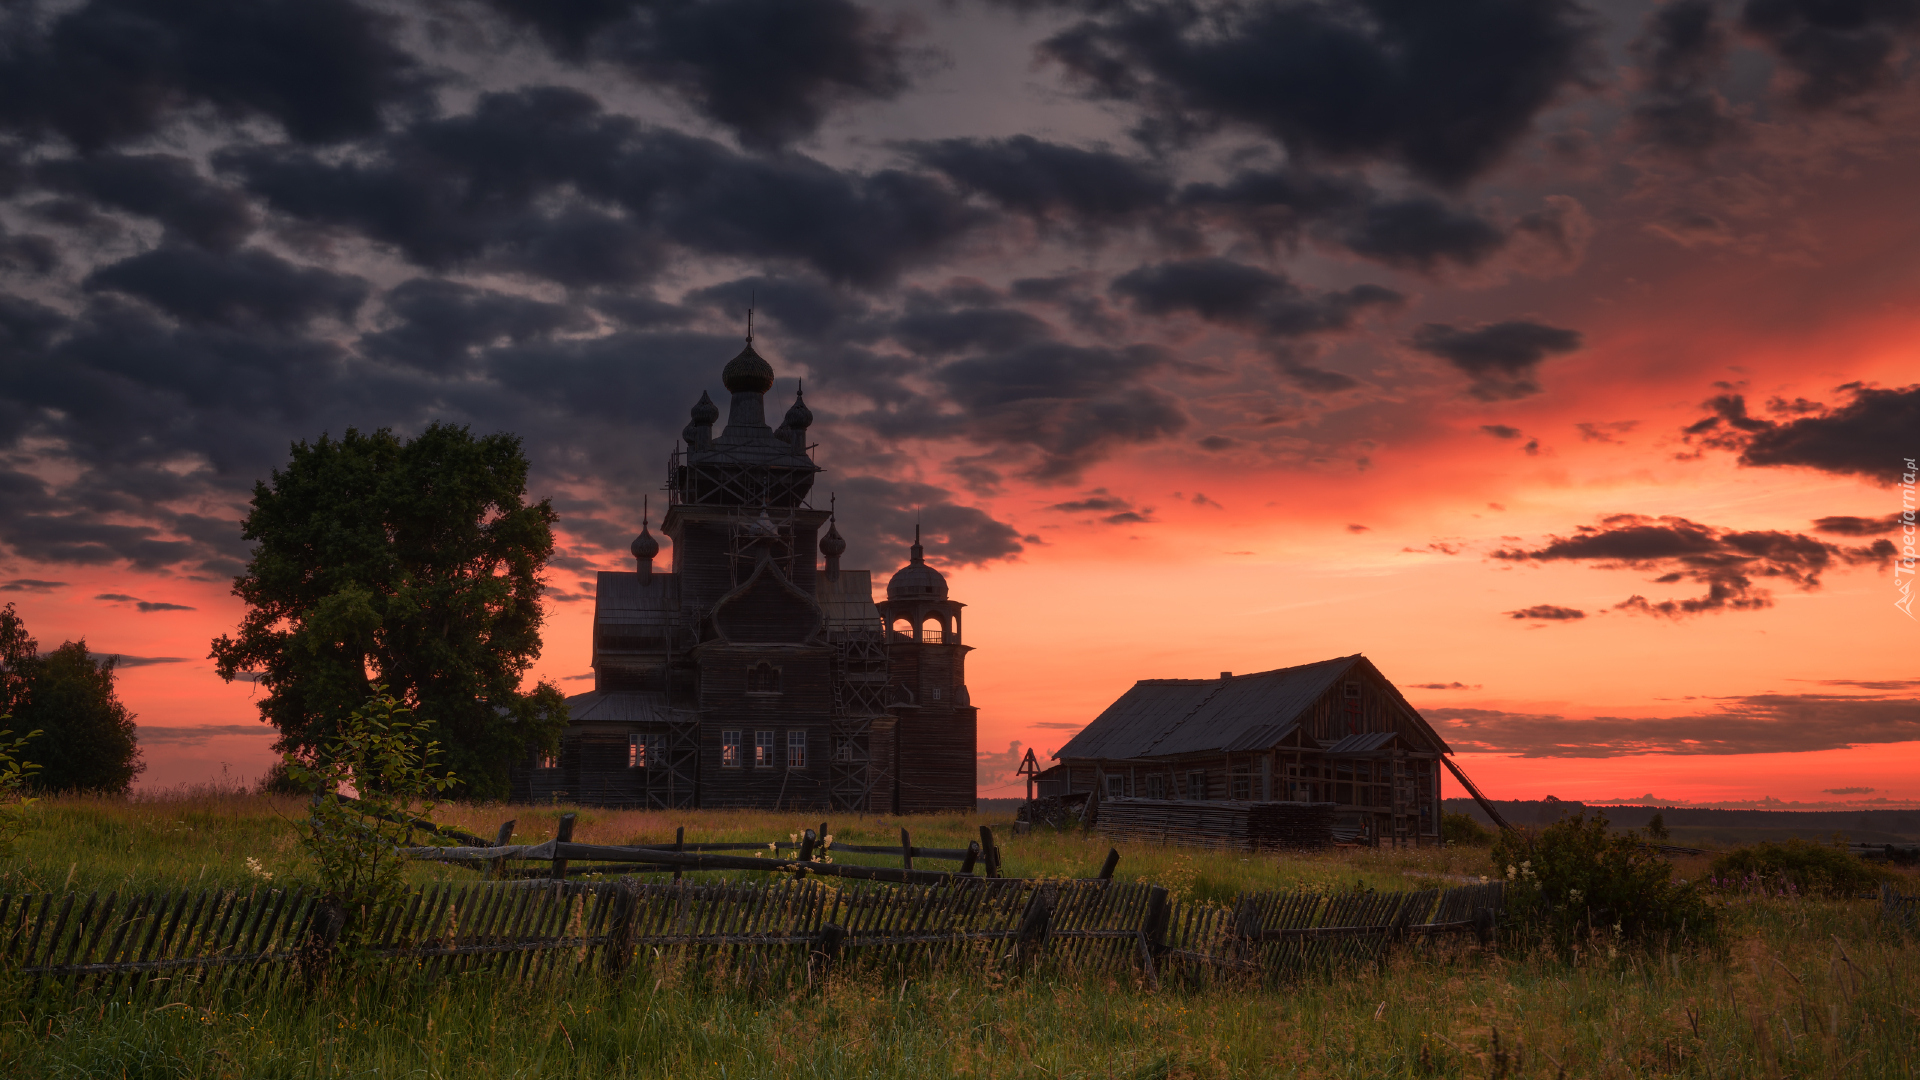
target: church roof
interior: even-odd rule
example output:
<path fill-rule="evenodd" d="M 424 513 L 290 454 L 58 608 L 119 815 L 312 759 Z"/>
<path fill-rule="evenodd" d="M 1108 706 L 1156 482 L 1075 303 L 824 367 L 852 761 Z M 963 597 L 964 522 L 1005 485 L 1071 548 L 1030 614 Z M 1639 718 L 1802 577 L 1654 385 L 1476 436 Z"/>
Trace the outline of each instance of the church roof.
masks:
<path fill-rule="evenodd" d="M 815 589 L 816 599 L 825 613 L 829 630 L 854 629 L 879 629 L 880 613 L 873 599 L 870 571 L 842 569 L 833 580 L 822 574 L 816 578 Z"/>
<path fill-rule="evenodd" d="M 1360 653 L 1298 666 L 1220 679 L 1178 680 L 1142 680 L 1133 686 L 1055 754 L 1055 759 L 1121 759 L 1260 749 L 1276 744 L 1297 726 L 1305 711 L 1356 665 L 1367 663 Z"/>

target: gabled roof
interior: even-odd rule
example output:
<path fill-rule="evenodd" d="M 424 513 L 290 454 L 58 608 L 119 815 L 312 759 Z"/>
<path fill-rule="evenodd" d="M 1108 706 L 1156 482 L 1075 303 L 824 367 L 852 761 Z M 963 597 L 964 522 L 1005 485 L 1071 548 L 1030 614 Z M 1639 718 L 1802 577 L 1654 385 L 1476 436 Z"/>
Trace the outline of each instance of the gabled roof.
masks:
<path fill-rule="evenodd" d="M 1054 755 L 1056 759 L 1073 758 L 1119 759 L 1266 746 L 1283 738 L 1302 712 L 1362 658 L 1357 654 L 1309 664 L 1223 679 L 1197 680 L 1141 680 Z"/>
<path fill-rule="evenodd" d="M 1341 755 L 1371 753 L 1388 746 L 1398 737 L 1398 733 L 1393 731 L 1351 734 L 1344 737 L 1325 749 L 1324 753 L 1331 755 Z"/>

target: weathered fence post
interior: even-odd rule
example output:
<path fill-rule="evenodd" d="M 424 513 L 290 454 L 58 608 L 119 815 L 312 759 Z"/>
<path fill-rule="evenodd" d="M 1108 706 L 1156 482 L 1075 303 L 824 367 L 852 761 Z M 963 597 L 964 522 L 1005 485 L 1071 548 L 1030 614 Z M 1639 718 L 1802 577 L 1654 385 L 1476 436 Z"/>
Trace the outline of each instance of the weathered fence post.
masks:
<path fill-rule="evenodd" d="M 1496 913 L 1494 908 L 1490 906 L 1483 906 L 1474 911 L 1474 931 L 1476 938 L 1481 946 L 1485 947 L 1493 945 L 1496 919 Z"/>
<path fill-rule="evenodd" d="M 812 860 L 814 847 L 817 839 L 814 830 L 808 829 L 804 831 L 798 855 L 799 862 L 806 862 Z"/>
<path fill-rule="evenodd" d="M 1117 849 L 1110 849 L 1098 874 L 1098 880 L 1108 881 L 1112 880 L 1120 856 Z"/>
<path fill-rule="evenodd" d="M 911 870 L 913 866 L 912 861 L 912 849 L 908 830 L 903 826 L 900 831 L 900 843 L 904 869 Z"/>
<path fill-rule="evenodd" d="M 1149 989 L 1158 990 L 1157 959 L 1166 951 L 1165 934 L 1169 913 L 1167 889 L 1153 885 L 1150 889 L 1148 906 L 1141 925 L 1136 933 L 1136 951 L 1144 982 Z"/>
<path fill-rule="evenodd" d="M 957 874 L 971 874 L 974 870 L 976 862 L 980 854 L 980 843 L 976 840 L 970 842 Z"/>
<path fill-rule="evenodd" d="M 312 993 L 324 979 L 331 963 L 332 957 L 347 920 L 347 911 L 338 904 L 326 899 L 318 899 L 313 906 L 306 931 L 297 955 L 297 963 L 302 974 L 305 992 Z"/>
<path fill-rule="evenodd" d="M 1035 888 L 1030 897 L 1028 904 L 1016 933 L 1014 956 L 1016 967 L 1022 971 L 1042 949 L 1049 933 L 1054 904 L 1054 895 L 1049 888 Z"/>
<path fill-rule="evenodd" d="M 980 836 L 981 853 L 985 863 L 985 876 L 992 878 L 999 878 L 1001 868 L 999 852 L 990 827 L 983 825 L 979 828 Z"/>
<path fill-rule="evenodd" d="M 684 827 L 676 827 L 676 837 L 673 850 L 677 853 L 684 851 Z M 683 871 L 681 866 L 676 865 L 673 872 L 673 881 L 682 881 Z"/>
<path fill-rule="evenodd" d="M 809 945 L 808 968 L 810 982 L 824 982 L 828 975 L 840 949 L 844 936 L 844 930 L 839 924 L 827 923 L 820 928 Z"/>
<path fill-rule="evenodd" d="M 604 945 L 604 965 L 608 977 L 616 982 L 623 978 L 633 951 L 633 931 L 637 916 L 638 904 L 637 890 L 628 882 L 623 881 L 612 884 L 615 893 Z"/>
<path fill-rule="evenodd" d="M 562 844 L 571 842 L 577 815 L 571 812 L 560 816 L 555 838 L 557 842 Z M 568 860 L 557 856 L 552 862 L 550 877 L 556 880 L 564 880 L 567 873 Z"/>
<path fill-rule="evenodd" d="M 504 847 L 510 842 L 517 820 L 510 819 L 501 825 L 494 844 L 495 847 Z M 492 878 L 504 877 L 505 857 L 493 859 L 488 876 Z"/>
<path fill-rule="evenodd" d="M 1258 906 L 1252 897 L 1243 897 L 1233 912 L 1233 935 L 1235 939 L 1236 959 L 1257 964 L 1263 929 Z"/>

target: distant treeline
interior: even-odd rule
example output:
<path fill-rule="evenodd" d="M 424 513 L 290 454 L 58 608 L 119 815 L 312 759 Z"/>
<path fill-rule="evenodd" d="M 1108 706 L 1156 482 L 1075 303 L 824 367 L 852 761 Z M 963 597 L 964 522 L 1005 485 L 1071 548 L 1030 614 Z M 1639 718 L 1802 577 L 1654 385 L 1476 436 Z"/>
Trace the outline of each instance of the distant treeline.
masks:
<path fill-rule="evenodd" d="M 1578 812 L 1591 809 L 1603 812 L 1612 825 L 1623 828 L 1643 828 L 1657 812 L 1667 827 L 1822 829 L 1907 834 L 1920 834 L 1920 810 L 1858 810 L 1786 811 L 1747 809 L 1718 809 L 1647 806 L 1592 806 L 1576 801 L 1514 800 L 1491 800 L 1500 813 L 1515 825 L 1546 824 L 1558 819 L 1563 812 Z M 1444 799 L 1446 813 L 1468 813 L 1485 825 L 1491 822 L 1472 799 Z"/>

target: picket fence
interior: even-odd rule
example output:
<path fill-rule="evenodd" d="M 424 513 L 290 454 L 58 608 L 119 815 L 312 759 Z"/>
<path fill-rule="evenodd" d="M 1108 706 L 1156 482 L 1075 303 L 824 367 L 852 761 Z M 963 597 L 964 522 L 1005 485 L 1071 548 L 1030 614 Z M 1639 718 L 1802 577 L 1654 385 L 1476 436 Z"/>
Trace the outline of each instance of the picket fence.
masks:
<path fill-rule="evenodd" d="M 0 896 L 0 969 L 42 991 L 190 1001 L 314 989 L 337 965 L 351 961 L 359 977 L 440 979 L 463 974 L 521 981 L 595 969 L 617 979 L 633 969 L 683 964 L 705 975 L 752 981 L 818 979 L 835 970 L 904 972 L 1044 963 L 1070 970 L 1136 970 L 1153 985 L 1170 969 L 1278 977 L 1355 961 L 1381 960 L 1394 945 L 1442 933 L 1474 932 L 1487 941 L 1503 895 L 1499 883 L 1442 890 L 1324 895 L 1302 892 L 1247 894 L 1231 906 L 1173 901 L 1156 885 L 1099 880 L 964 879 L 932 885 L 781 879 L 738 883 L 501 881 L 421 886 L 389 906 L 350 914 L 304 891 L 262 888 L 168 893 Z"/>

